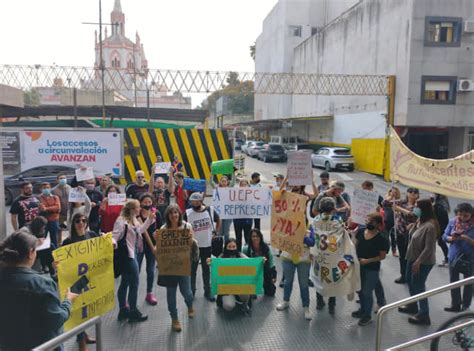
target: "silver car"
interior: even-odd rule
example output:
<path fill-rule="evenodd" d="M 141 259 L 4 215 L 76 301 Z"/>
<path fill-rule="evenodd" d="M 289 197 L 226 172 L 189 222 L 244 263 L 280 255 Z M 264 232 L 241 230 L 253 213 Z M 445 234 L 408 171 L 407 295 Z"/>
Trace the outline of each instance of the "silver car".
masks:
<path fill-rule="evenodd" d="M 248 140 L 246 141 L 245 141 L 241 147 L 242 154 L 243 153 L 248 155 L 248 148 L 251 144 L 254 141 Z"/>
<path fill-rule="evenodd" d="M 346 148 L 330 147 L 323 147 L 316 152 L 311 155 L 311 158 L 313 167 L 323 167 L 326 171 L 330 171 L 334 169 L 338 170 L 341 169 L 346 169 L 350 171 L 354 171 L 354 159 L 350 152 L 350 150 Z"/>
<path fill-rule="evenodd" d="M 247 155 L 254 158 L 258 156 L 258 152 L 264 148 L 264 142 L 260 141 L 253 141 L 247 148 Z"/>

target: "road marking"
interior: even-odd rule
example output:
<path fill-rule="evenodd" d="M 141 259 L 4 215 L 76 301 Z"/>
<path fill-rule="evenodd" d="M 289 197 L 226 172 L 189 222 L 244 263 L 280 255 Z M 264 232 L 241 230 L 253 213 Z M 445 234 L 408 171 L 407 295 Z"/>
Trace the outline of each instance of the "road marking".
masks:
<path fill-rule="evenodd" d="M 342 173 L 340 173 L 336 174 L 344 180 L 348 181 L 352 181 L 353 179 L 353 178 L 347 175 Z"/>

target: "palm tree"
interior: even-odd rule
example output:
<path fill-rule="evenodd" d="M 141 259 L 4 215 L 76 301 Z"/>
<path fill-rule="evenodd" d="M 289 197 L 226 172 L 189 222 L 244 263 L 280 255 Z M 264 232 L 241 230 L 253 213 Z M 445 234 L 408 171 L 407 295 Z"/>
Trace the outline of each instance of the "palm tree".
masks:
<path fill-rule="evenodd" d="M 254 41 L 254 44 L 249 47 L 250 49 L 250 54 L 251 58 L 255 61 L 256 55 L 256 44 Z"/>

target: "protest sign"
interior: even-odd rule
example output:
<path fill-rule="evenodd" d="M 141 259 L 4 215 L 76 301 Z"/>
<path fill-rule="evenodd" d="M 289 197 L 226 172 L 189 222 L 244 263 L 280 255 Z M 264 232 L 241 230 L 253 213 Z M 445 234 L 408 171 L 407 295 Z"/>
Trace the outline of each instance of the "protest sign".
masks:
<path fill-rule="evenodd" d="M 189 229 L 181 229 L 177 230 L 165 229 L 159 229 L 156 234 L 156 257 L 158 265 L 159 275 L 166 276 L 172 275 L 177 276 L 189 276 L 191 273 L 191 248 L 193 240 Z"/>
<path fill-rule="evenodd" d="M 215 161 L 211 163 L 211 173 L 217 175 L 222 174 L 229 175 L 227 174 L 232 174 L 234 171 L 234 161 L 233 159 L 229 159 L 227 160 Z"/>
<path fill-rule="evenodd" d="M 91 167 L 85 167 L 77 169 L 75 171 L 76 178 L 78 182 L 91 179 L 94 179 L 94 175 L 93 168 Z"/>
<path fill-rule="evenodd" d="M 206 180 L 189 178 L 184 178 L 184 180 L 183 189 L 195 192 L 206 192 Z"/>
<path fill-rule="evenodd" d="M 127 200 L 126 195 L 125 193 L 117 193 L 109 192 L 108 197 L 107 195 L 108 201 L 108 205 L 111 206 L 119 206 L 124 205 Z"/>
<path fill-rule="evenodd" d="M 59 289 L 61 300 L 64 300 L 67 289 L 80 294 L 78 298 L 73 301 L 70 318 L 64 324 L 65 329 L 69 330 L 96 316 L 99 316 L 113 309 L 115 301 L 114 290 L 113 251 L 112 234 L 110 233 L 99 237 L 82 241 L 61 247 L 53 251 L 54 260 L 58 262 L 57 271 L 58 275 Z"/>
<path fill-rule="evenodd" d="M 170 172 L 171 166 L 171 162 L 159 162 L 154 164 L 154 173 L 157 174 L 167 174 Z"/>
<path fill-rule="evenodd" d="M 305 196 L 288 192 L 273 191 L 273 198 L 271 218 L 271 244 L 273 248 L 276 248 L 296 256 L 301 256 L 303 252 L 303 241 L 306 233 L 305 216 L 306 205 L 307 197 Z"/>
<path fill-rule="evenodd" d="M 316 289 L 322 296 L 344 296 L 360 290 L 360 267 L 355 248 L 348 233 L 344 228 L 344 224 L 336 220 L 322 220 L 322 216 L 317 216 L 310 226 L 310 231 L 314 232 L 316 245 L 310 249 L 312 256 L 311 278 L 315 284 Z"/>
<path fill-rule="evenodd" d="M 287 166 L 288 176 L 288 185 L 292 186 L 309 185 L 313 184 L 313 176 L 311 156 L 311 150 L 304 150 L 302 151 L 294 151 L 288 152 L 288 162 Z"/>
<path fill-rule="evenodd" d="M 364 224 L 366 219 L 367 215 L 376 211 L 378 203 L 379 194 L 374 191 L 370 191 L 362 189 L 355 189 L 353 195 L 351 206 L 351 219 L 353 223 Z"/>
<path fill-rule="evenodd" d="M 245 187 L 234 188 L 226 187 L 224 188 L 218 188 L 214 190 L 212 204 L 215 210 L 219 215 L 221 219 L 248 218 L 260 218 L 267 217 L 270 213 L 272 198 L 271 190 L 264 188 L 253 188 Z"/>
<path fill-rule="evenodd" d="M 258 295 L 262 294 L 263 282 L 263 257 L 257 257 L 255 258 L 213 258 L 211 261 L 211 295 Z"/>
<path fill-rule="evenodd" d="M 69 190 L 68 201 L 68 202 L 75 203 L 84 203 L 86 200 L 86 195 L 85 190 L 83 191 L 77 188 L 72 188 Z"/>
<path fill-rule="evenodd" d="M 47 249 L 49 249 L 51 246 L 51 241 L 49 233 L 48 233 L 46 237 L 44 239 L 41 245 L 37 246 L 36 249 L 37 252 L 40 251 Z"/>

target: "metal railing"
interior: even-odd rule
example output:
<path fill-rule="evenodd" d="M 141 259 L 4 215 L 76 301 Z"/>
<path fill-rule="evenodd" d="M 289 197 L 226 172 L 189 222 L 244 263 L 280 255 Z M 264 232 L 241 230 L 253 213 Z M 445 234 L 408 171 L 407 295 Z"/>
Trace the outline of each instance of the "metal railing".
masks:
<path fill-rule="evenodd" d="M 99 316 L 93 318 L 70 330 L 52 339 L 33 349 L 33 351 L 44 351 L 53 349 L 61 345 L 66 341 L 70 339 L 78 334 L 95 325 L 96 337 L 96 351 L 103 351 L 102 334 L 102 324 L 101 317 Z"/>
<path fill-rule="evenodd" d="M 378 310 L 377 314 L 376 337 L 376 351 L 381 351 L 382 325 L 383 317 L 385 313 L 396 308 L 406 305 L 410 303 L 416 302 L 422 299 L 430 297 L 444 292 L 449 291 L 455 288 L 459 288 L 465 285 L 474 284 L 474 276 L 443 286 L 439 287 L 411 297 L 406 298 L 390 304 L 384 306 Z M 419 338 L 407 343 L 407 347 L 415 344 L 433 339 L 444 334 L 438 334 L 441 332 L 438 332 Z M 401 348 L 404 344 L 397 346 Z M 421 341 L 419 340 L 424 339 Z"/>

